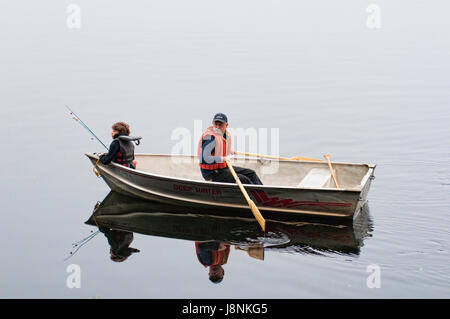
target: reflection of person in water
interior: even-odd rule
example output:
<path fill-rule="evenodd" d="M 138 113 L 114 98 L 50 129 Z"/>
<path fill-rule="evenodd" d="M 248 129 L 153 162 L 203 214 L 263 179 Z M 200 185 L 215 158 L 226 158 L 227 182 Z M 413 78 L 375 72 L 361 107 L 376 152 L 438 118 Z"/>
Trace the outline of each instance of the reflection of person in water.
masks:
<path fill-rule="evenodd" d="M 126 260 L 131 254 L 141 252 L 137 249 L 128 246 L 133 242 L 134 237 L 132 232 L 124 231 L 117 230 L 102 226 L 99 226 L 99 230 L 103 233 L 108 240 L 110 247 L 110 259 L 115 262 L 122 262 Z"/>
<path fill-rule="evenodd" d="M 230 245 L 224 242 L 214 241 L 208 241 L 204 242 L 195 242 L 196 252 L 199 262 L 206 267 L 209 267 L 209 279 L 214 283 L 219 283 L 223 280 L 224 274 L 224 270 L 222 265 L 226 264 L 230 251 Z"/>

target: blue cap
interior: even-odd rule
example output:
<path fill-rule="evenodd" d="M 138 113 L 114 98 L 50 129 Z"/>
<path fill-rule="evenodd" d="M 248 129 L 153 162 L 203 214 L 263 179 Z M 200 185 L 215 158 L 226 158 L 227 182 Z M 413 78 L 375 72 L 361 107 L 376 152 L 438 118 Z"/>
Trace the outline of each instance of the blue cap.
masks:
<path fill-rule="evenodd" d="M 226 115 L 222 113 L 218 113 L 214 115 L 213 122 L 218 121 L 225 123 L 228 123 L 228 120 Z"/>

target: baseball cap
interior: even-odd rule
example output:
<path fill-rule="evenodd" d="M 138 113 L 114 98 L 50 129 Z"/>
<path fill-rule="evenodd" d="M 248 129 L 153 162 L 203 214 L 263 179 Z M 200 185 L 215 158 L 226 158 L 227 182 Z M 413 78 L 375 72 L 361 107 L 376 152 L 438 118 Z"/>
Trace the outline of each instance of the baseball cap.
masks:
<path fill-rule="evenodd" d="M 218 113 L 214 115 L 213 122 L 218 121 L 225 123 L 229 122 L 228 121 L 228 120 L 226 115 L 222 113 Z"/>

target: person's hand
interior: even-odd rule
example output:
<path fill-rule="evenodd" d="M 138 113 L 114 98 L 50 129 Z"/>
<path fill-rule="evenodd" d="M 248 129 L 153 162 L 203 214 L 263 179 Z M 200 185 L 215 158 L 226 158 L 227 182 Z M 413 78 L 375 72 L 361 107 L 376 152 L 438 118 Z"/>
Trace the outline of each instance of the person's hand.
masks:
<path fill-rule="evenodd" d="M 227 246 L 229 246 L 229 243 L 225 242 L 220 242 L 219 245 L 218 251 L 222 251 L 227 249 Z"/>
<path fill-rule="evenodd" d="M 232 160 L 230 159 L 232 158 L 228 155 L 224 157 L 222 157 L 222 161 L 224 162 Z"/>

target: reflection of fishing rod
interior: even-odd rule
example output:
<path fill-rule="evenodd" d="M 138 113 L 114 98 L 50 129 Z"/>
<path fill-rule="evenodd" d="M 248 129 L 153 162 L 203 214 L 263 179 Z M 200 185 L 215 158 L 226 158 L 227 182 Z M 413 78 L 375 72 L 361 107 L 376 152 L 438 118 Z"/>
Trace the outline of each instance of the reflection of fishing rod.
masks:
<path fill-rule="evenodd" d="M 78 122 L 83 127 L 100 143 L 108 150 L 108 148 L 93 132 L 74 112 L 66 105 L 65 105 L 68 110 L 70 111 L 70 115 L 72 115 L 74 120 Z"/>
<path fill-rule="evenodd" d="M 75 255 L 78 250 L 92 239 L 101 231 L 99 230 L 95 232 L 91 231 L 91 234 L 83 239 L 77 242 L 72 244 L 72 245 L 75 250 L 69 253 L 71 254 L 66 258 L 63 260 L 66 261 L 70 258 Z"/>
<path fill-rule="evenodd" d="M 99 233 L 100 233 L 100 229 L 95 232 L 91 231 L 91 234 L 84 238 L 74 243 L 72 243 L 72 247 L 74 250 L 70 252 L 69 256 L 63 260 L 66 261 L 76 254 L 80 248 L 86 244 L 91 240 Z M 100 204 L 100 202 L 97 202 L 94 208 L 94 212 L 96 211 Z M 94 220 L 98 228 L 100 228 L 99 227 L 94 217 L 93 221 Z"/>

